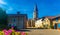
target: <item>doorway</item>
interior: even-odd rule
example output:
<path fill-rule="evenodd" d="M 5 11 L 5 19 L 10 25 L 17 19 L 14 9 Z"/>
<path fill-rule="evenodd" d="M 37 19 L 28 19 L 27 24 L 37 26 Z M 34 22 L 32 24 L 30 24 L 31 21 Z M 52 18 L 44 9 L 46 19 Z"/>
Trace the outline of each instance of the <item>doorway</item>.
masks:
<path fill-rule="evenodd" d="M 57 29 L 57 23 L 55 23 L 54 28 L 55 29 Z"/>

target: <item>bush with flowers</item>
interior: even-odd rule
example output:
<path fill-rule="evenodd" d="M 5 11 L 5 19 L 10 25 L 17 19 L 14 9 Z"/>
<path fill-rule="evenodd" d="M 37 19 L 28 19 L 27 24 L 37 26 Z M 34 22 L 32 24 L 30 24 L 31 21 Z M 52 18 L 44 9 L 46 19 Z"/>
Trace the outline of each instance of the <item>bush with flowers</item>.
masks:
<path fill-rule="evenodd" d="M 8 30 L 5 29 L 1 31 L 0 30 L 0 35 L 28 35 L 26 34 L 28 33 L 24 32 L 17 31 L 12 28 Z"/>

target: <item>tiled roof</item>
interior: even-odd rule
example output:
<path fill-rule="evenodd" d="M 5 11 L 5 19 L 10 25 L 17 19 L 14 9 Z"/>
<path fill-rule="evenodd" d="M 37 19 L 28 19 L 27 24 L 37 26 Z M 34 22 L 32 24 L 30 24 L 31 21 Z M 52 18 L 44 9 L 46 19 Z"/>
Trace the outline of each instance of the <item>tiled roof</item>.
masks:
<path fill-rule="evenodd" d="M 47 16 L 47 18 L 52 19 L 57 18 L 54 16 Z"/>
<path fill-rule="evenodd" d="M 60 18 L 60 16 L 47 16 L 43 17 L 43 21 L 45 17 L 46 19 L 46 17 L 53 20 Z"/>
<path fill-rule="evenodd" d="M 52 20 L 54 20 L 60 18 L 60 16 L 57 16 L 57 17 Z"/>
<path fill-rule="evenodd" d="M 27 14 L 6 14 L 9 16 L 27 16 Z"/>

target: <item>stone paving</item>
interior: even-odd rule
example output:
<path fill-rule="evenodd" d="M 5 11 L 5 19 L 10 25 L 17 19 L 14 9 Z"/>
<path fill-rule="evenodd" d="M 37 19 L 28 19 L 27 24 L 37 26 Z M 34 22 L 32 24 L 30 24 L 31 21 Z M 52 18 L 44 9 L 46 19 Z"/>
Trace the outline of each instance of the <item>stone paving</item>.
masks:
<path fill-rule="evenodd" d="M 31 31 L 25 31 L 29 34 L 27 35 L 60 35 L 60 30 L 52 29 L 27 29 Z"/>

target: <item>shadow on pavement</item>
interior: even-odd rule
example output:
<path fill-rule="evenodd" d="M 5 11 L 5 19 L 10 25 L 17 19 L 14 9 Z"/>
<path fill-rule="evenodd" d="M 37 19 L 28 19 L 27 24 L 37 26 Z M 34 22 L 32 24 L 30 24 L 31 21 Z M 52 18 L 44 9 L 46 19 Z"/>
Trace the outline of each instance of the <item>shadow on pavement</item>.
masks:
<path fill-rule="evenodd" d="M 30 32 L 30 30 L 25 29 L 21 29 L 16 31 L 26 32 Z"/>

